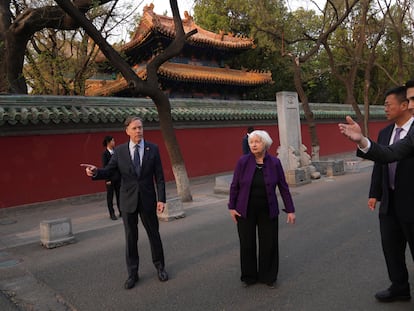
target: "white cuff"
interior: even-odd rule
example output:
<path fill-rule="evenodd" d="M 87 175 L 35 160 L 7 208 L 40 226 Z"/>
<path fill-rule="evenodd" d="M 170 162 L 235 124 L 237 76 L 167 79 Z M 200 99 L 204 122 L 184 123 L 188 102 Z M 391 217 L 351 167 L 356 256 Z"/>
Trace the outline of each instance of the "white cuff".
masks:
<path fill-rule="evenodd" d="M 362 144 L 367 146 L 363 148 L 361 148 L 359 146 L 358 144 L 358 146 L 359 150 L 360 150 L 364 153 L 367 153 L 371 147 L 371 142 L 368 138 L 364 137 L 363 136 L 363 140 L 365 140 L 365 144 Z"/>

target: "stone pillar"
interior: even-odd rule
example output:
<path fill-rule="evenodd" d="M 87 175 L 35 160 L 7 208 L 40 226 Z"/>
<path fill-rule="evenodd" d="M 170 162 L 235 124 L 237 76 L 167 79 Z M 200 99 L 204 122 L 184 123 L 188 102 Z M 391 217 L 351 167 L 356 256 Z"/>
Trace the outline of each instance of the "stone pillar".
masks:
<path fill-rule="evenodd" d="M 75 238 L 72 232 L 72 224 L 70 218 L 60 218 L 62 219 L 45 220 L 40 223 L 40 237 L 41 243 L 44 247 L 49 248 L 54 248 L 75 242 Z"/>
<path fill-rule="evenodd" d="M 295 155 L 299 160 L 299 152 L 301 143 L 300 120 L 298 98 L 297 93 L 293 92 L 278 92 L 276 95 L 278 124 L 280 144 L 278 151 L 279 157 L 285 170 L 293 170 L 299 167 L 300 163 L 295 162 L 291 155 Z"/>
<path fill-rule="evenodd" d="M 299 107 L 298 96 L 296 92 L 279 92 L 276 94 L 277 106 L 277 112 L 279 133 L 280 145 L 277 150 L 279 159 L 281 160 L 285 173 L 287 181 L 289 185 L 297 185 L 306 184 L 311 182 L 310 160 L 310 156 L 306 154 L 306 147 L 302 145 L 301 134 L 300 116 Z"/>
<path fill-rule="evenodd" d="M 164 211 L 162 213 L 158 213 L 158 219 L 164 221 L 169 221 L 181 218 L 183 218 L 186 216 L 184 211 L 182 202 L 180 198 L 178 197 L 173 197 L 175 198 L 168 199 L 165 205 Z"/>

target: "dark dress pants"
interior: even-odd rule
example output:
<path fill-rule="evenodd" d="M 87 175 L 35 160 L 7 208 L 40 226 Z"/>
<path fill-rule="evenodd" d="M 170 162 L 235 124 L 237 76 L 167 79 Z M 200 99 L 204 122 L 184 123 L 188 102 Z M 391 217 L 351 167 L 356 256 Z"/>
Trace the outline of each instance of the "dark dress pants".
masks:
<path fill-rule="evenodd" d="M 111 182 L 111 184 L 106 184 L 107 196 L 107 204 L 108 210 L 110 215 L 114 215 L 115 213 L 113 206 L 113 202 L 114 194 L 115 194 L 117 206 L 120 215 L 121 215 L 120 206 L 120 199 L 119 201 L 120 195 L 120 182 Z"/>
<path fill-rule="evenodd" d="M 238 217 L 237 225 L 240 243 L 241 277 L 241 281 L 252 284 L 258 281 L 264 283 L 274 283 L 277 279 L 279 263 L 278 232 L 278 217 L 270 220 L 268 206 L 261 206 L 249 206 L 247 218 Z M 257 258 L 257 248 L 256 239 L 258 239 L 259 246 L 258 259 Z"/>
<path fill-rule="evenodd" d="M 141 200 L 139 200 L 139 205 L 136 211 L 132 213 L 123 212 L 122 215 L 124 225 L 126 241 L 126 261 L 129 276 L 134 276 L 138 273 L 139 265 L 138 238 L 138 213 L 140 217 L 149 239 L 153 263 L 156 268 L 165 268 L 163 248 L 159 231 L 159 223 L 155 207 L 149 211 L 143 208 Z"/>
<path fill-rule="evenodd" d="M 115 187 L 111 184 L 106 184 L 106 193 L 107 205 L 108 211 L 110 215 L 114 215 L 115 213 L 113 207 L 114 188 Z"/>
<path fill-rule="evenodd" d="M 395 207 L 393 203 L 393 191 L 390 191 L 390 205 L 388 209 L 388 214 L 379 214 L 380 223 L 381 241 L 384 255 L 391 284 L 391 290 L 396 292 L 409 290 L 409 285 L 408 281 L 409 277 L 406 264 L 406 249 L 407 241 L 410 240 L 410 245 L 411 251 L 413 254 L 413 248 L 411 247 L 414 235 L 413 224 L 405 223 L 398 218 L 395 211 Z"/>

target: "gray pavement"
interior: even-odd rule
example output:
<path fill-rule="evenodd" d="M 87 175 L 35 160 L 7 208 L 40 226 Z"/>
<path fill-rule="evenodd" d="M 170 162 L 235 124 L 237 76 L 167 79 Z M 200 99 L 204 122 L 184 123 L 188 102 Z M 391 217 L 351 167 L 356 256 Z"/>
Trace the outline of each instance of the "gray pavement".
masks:
<path fill-rule="evenodd" d="M 23 208 L 13 208 L 0 211 L 0 310 L 77 310 L 82 311 L 105 310 L 309 310 L 413 310 L 413 302 L 404 303 L 378 304 L 373 297 L 374 292 L 389 286 L 380 245 L 377 216 L 365 208 L 372 161 L 361 161 L 357 172 L 321 179 L 304 186 L 291 188 L 297 210 L 297 225 L 286 225 L 284 214 L 280 218 L 280 270 L 277 288 L 272 290 L 258 284 L 246 289 L 241 288 L 239 278 L 238 240 L 236 230 L 226 210 L 227 195 L 213 193 L 215 175 L 190 180 L 193 202 L 183 204 L 187 217 L 160 224 L 170 280 L 164 284 L 158 281 L 151 263 L 147 238 L 140 225 L 140 281 L 134 289 L 127 291 L 121 288 L 126 277 L 122 220 L 113 221 L 109 219 L 104 199 L 65 200 Z M 71 217 L 76 243 L 53 249 L 45 249 L 40 244 L 40 221 Z M 168 198 L 176 195 L 175 184 L 170 182 L 167 186 Z M 414 274 L 412 261 L 408 260 L 411 281 Z M 353 155 L 337 155 L 347 159 Z"/>

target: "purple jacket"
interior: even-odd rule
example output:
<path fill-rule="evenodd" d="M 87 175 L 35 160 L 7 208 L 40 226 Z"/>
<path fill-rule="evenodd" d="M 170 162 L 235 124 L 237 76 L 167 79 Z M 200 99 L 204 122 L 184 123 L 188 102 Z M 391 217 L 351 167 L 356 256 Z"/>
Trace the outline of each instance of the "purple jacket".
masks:
<path fill-rule="evenodd" d="M 263 173 L 266 188 L 269 207 L 270 218 L 274 218 L 279 214 L 278 201 L 276 195 L 276 186 L 278 186 L 285 208 L 282 210 L 288 213 L 293 213 L 295 210 L 293 202 L 280 160 L 277 158 L 266 153 L 264 158 Z M 234 171 L 233 178 L 230 188 L 230 193 L 228 207 L 230 209 L 234 209 L 241 214 L 243 218 L 247 218 L 247 207 L 249 199 L 251 185 L 256 167 L 256 161 L 254 155 L 251 153 L 241 157 L 238 162 Z"/>

